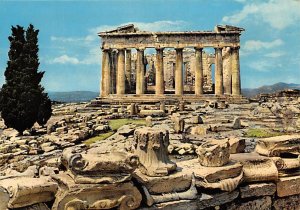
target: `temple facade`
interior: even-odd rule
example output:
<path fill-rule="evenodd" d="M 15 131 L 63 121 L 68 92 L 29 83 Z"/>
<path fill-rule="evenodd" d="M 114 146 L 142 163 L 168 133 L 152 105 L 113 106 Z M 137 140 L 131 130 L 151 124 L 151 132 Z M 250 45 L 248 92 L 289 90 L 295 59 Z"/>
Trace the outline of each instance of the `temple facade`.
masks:
<path fill-rule="evenodd" d="M 213 31 L 166 32 L 156 32 L 140 31 L 132 25 L 123 26 L 114 30 L 98 33 L 102 41 L 102 66 L 100 99 L 133 99 L 137 97 L 141 100 L 144 99 L 162 98 L 166 99 L 171 98 L 192 99 L 194 100 L 208 97 L 229 98 L 227 97 L 237 98 L 241 97 L 240 64 L 239 56 L 240 40 L 241 33 L 244 29 L 231 26 L 216 26 Z M 209 47 L 212 52 L 208 53 L 204 50 Z"/>

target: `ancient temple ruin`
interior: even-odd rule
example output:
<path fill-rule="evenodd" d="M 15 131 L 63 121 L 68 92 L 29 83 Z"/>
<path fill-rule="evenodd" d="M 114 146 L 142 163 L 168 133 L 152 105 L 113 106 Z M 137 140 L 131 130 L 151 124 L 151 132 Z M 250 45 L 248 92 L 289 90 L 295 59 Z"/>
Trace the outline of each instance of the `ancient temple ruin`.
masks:
<path fill-rule="evenodd" d="M 112 100 L 126 102 L 152 102 L 164 100 L 184 100 L 188 102 L 203 100 L 210 98 L 232 99 L 230 101 L 239 101 L 243 99 L 241 95 L 240 66 L 239 56 L 240 38 L 241 32 L 245 30 L 237 27 L 217 25 L 213 31 L 158 32 L 140 31 L 132 24 L 108 31 L 98 33 L 102 41 L 102 57 L 101 94 L 97 101 L 108 102 Z M 214 53 L 209 53 L 205 51 L 209 48 L 214 49 Z"/>

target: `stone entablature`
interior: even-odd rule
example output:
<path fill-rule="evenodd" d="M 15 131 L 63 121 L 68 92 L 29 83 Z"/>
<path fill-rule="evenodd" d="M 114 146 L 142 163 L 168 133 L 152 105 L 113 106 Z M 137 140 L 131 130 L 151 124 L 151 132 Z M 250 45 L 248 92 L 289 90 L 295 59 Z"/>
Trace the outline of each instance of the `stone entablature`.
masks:
<path fill-rule="evenodd" d="M 177 48 L 196 47 L 200 48 L 207 47 L 212 47 L 216 48 L 225 47 L 240 47 L 240 42 L 239 37 L 243 29 L 236 27 L 228 27 L 216 26 L 215 31 L 195 31 L 173 32 L 157 32 L 139 31 L 136 29 L 129 32 L 123 31 L 118 31 L 114 32 L 110 31 L 97 33 L 102 39 L 102 45 L 103 49 L 136 48 Z M 134 25 L 128 25 L 128 28 L 134 28 Z"/>
<path fill-rule="evenodd" d="M 185 91 L 193 91 L 197 97 L 212 89 L 211 74 L 206 73 L 210 70 L 212 62 L 206 62 L 209 57 L 202 49 L 206 47 L 211 47 L 215 48 L 214 62 L 215 66 L 215 84 L 214 93 L 218 96 L 228 95 L 239 96 L 241 95 L 239 51 L 240 42 L 239 37 L 244 29 L 231 26 L 216 26 L 214 31 L 169 32 L 152 32 L 140 31 L 132 25 L 120 27 L 115 30 L 98 33 L 102 40 L 102 68 L 101 97 L 106 97 L 112 94 L 123 95 L 127 94 L 144 95 L 147 91 L 148 79 L 146 73 L 146 65 L 149 64 L 151 69 L 155 69 L 155 95 L 165 95 L 165 91 L 171 87 L 175 89 L 175 96 L 183 96 Z M 156 54 L 149 61 L 149 56 L 145 55 L 145 48 L 155 48 Z M 193 56 L 190 56 L 191 59 L 187 62 L 184 54 L 187 48 L 193 48 Z M 166 56 L 165 48 L 172 48 L 176 51 L 170 57 Z M 136 55 L 132 56 L 132 49 L 136 49 Z M 132 83 L 132 74 L 134 80 Z M 185 71 L 185 79 L 183 77 Z M 194 72 L 192 76 L 191 72 Z"/>

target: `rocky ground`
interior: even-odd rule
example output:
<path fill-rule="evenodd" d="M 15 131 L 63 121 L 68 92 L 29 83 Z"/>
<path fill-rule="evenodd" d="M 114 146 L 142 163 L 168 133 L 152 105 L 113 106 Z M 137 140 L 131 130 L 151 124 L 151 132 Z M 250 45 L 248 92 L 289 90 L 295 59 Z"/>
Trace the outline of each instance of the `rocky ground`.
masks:
<path fill-rule="evenodd" d="M 299 208 L 300 180 L 295 171 L 300 165 L 298 158 L 299 149 L 283 148 L 279 155 L 269 155 L 270 147 L 257 146 L 257 142 L 267 145 L 262 139 L 273 136 L 288 135 L 282 138 L 287 142 L 300 140 L 300 99 L 286 99 L 264 103 L 234 104 L 213 101 L 197 104 L 186 104 L 182 103 L 174 105 L 161 104 L 153 105 L 106 105 L 97 109 L 86 107 L 87 103 L 75 104 L 62 104 L 53 106 L 53 115 L 45 127 L 36 125 L 29 131 L 25 131 L 23 136 L 19 136 L 15 130 L 5 127 L 4 122 L 0 120 L 0 198 L 2 202 L 0 209 L 107 209 L 119 206 L 120 209 L 149 208 L 180 209 L 184 208 L 193 209 L 209 208 L 213 206 L 218 206 L 230 209 L 272 209 L 279 209 L 287 203 L 294 209 Z M 117 199 L 98 197 L 94 203 L 84 196 L 95 197 L 98 191 L 115 194 L 127 192 L 134 198 L 131 205 L 123 203 L 122 196 Z M 153 142 L 153 148 L 162 148 L 153 155 L 144 145 L 143 141 Z M 146 169 L 142 169 L 139 164 L 133 166 L 131 154 L 137 155 L 139 160 Z M 178 187 L 156 188 L 154 182 L 171 186 L 177 183 Z M 252 168 L 261 169 L 270 171 L 264 174 L 255 174 Z M 87 194 L 74 195 L 70 192 L 78 188 Z M 155 164 L 168 171 L 163 175 L 159 174 Z M 78 198 L 88 201 L 76 205 L 71 203 Z M 290 185 L 292 192 L 285 192 L 282 188 Z M 293 185 L 289 181 L 290 173 L 293 177 Z M 293 160 L 285 161 L 286 155 Z M 112 171 L 117 171 L 120 175 L 116 176 Z M 169 160 L 176 165 L 169 166 Z M 150 156 L 151 162 L 147 162 Z M 281 179 L 279 174 L 283 174 Z"/>

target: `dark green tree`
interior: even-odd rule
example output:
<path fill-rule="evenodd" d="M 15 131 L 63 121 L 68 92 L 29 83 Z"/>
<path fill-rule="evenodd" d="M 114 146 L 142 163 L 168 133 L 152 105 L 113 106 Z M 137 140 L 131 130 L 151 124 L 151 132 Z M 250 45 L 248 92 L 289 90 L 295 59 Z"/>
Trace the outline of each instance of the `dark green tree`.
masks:
<path fill-rule="evenodd" d="M 44 73 L 38 71 L 39 66 L 38 51 L 38 32 L 40 31 L 34 29 L 33 25 L 30 25 L 25 32 L 22 26 L 12 27 L 12 35 L 8 38 L 10 42 L 9 59 L 5 73 L 6 82 L 3 86 L 0 92 L 0 110 L 6 126 L 14 128 L 21 134 L 22 134 L 24 130 L 32 127 L 35 122 L 45 124 L 50 117 L 52 112 L 51 107 L 51 102 L 46 93 L 43 92 L 43 88 L 40 83 Z"/>

